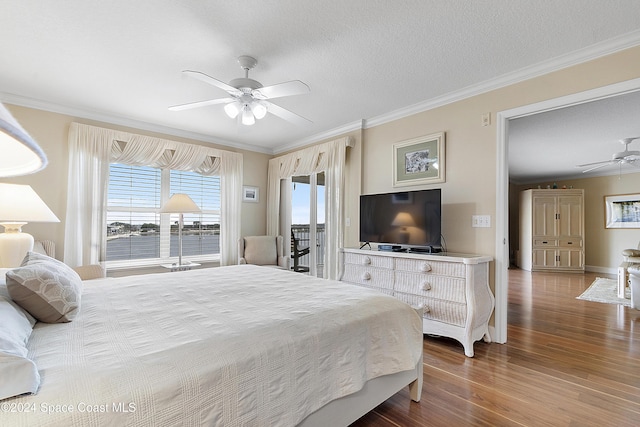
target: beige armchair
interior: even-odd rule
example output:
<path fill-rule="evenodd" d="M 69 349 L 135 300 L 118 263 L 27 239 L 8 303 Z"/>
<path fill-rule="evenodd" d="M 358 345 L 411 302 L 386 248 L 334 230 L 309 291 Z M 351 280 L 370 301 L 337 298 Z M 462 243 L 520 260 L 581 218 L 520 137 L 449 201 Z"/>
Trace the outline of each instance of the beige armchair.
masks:
<path fill-rule="evenodd" d="M 249 264 L 267 266 L 271 266 L 285 269 L 289 269 L 289 260 L 284 256 L 283 245 L 283 236 L 245 236 L 238 239 L 238 264 Z"/>
<path fill-rule="evenodd" d="M 73 268 L 82 280 L 88 280 L 106 277 L 106 271 L 103 266 L 96 264 L 91 264 Z M 39 253 L 55 259 L 55 242 L 48 240 L 43 240 L 41 241 L 35 241 L 34 244 L 33 252 Z"/>

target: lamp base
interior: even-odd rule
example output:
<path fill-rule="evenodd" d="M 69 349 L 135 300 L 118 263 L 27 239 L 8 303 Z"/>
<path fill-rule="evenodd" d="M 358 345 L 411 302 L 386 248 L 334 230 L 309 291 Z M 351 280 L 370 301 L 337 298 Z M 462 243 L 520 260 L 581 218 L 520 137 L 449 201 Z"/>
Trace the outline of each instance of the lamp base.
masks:
<path fill-rule="evenodd" d="M 0 234 L 0 268 L 14 268 L 20 266 L 28 251 L 32 251 L 34 246 L 34 237 L 27 233 L 21 232 L 21 227 L 26 223 L 1 223 L 0 225 L 4 226 L 5 232 Z"/>

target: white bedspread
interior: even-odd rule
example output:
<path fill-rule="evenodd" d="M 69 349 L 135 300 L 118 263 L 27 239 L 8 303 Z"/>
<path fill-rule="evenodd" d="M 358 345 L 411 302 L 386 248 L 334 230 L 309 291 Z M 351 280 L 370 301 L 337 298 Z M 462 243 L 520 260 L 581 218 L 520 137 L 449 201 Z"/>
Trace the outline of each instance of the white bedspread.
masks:
<path fill-rule="evenodd" d="M 34 358 L 43 380 L 37 395 L 19 397 L 0 402 L 0 425 L 21 426 L 53 425 L 68 426 L 201 426 L 292 426 L 329 401 L 359 390 L 368 379 L 414 368 L 422 353 L 422 327 L 420 317 L 407 305 L 391 297 L 344 283 L 313 278 L 277 269 L 244 265 L 85 282 L 80 315 L 73 322 L 61 324 L 37 324 L 29 342 L 30 355 Z"/>

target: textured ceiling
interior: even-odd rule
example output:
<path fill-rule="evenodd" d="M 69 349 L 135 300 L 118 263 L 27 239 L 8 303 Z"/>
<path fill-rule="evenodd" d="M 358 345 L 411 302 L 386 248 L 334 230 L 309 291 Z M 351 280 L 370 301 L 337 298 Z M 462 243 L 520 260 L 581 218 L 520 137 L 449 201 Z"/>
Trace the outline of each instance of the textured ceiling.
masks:
<path fill-rule="evenodd" d="M 0 99 L 6 102 L 73 114 L 95 119 L 271 153 L 362 125 L 418 109 L 431 101 L 478 87 L 486 87 L 574 53 L 598 46 L 640 42 L 640 7 L 637 0 L 495 0 L 491 1 L 441 0 L 390 1 L 376 0 L 271 1 L 81 0 L 51 1 L 23 0 L 2 2 L 0 18 Z M 273 102 L 313 121 L 309 126 L 295 126 L 271 114 L 251 127 L 240 127 L 225 115 L 221 105 L 175 112 L 166 109 L 172 105 L 228 96 L 224 91 L 197 80 L 183 77 L 181 70 L 198 70 L 226 82 L 244 75 L 235 59 L 242 54 L 256 57 L 259 64 L 249 75 L 266 86 L 298 78 L 310 86 L 311 94 L 277 99 Z M 620 134 L 600 136 L 604 142 L 620 138 Z"/>

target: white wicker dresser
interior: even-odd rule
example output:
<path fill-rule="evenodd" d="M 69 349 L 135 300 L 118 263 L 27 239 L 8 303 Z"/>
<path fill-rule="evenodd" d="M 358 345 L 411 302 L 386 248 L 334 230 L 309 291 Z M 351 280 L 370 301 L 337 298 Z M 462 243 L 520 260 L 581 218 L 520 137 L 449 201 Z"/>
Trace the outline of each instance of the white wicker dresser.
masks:
<path fill-rule="evenodd" d="M 351 249 L 343 248 L 344 268 L 341 280 L 350 283 L 378 290 L 402 300 L 415 307 L 421 307 L 424 311 L 423 332 L 427 334 L 451 337 L 462 343 L 466 355 L 470 357 L 474 356 L 473 343 L 481 338 L 490 343 L 488 324 L 494 306 L 494 297 L 489 287 L 488 279 L 491 257 L 461 254 L 427 254 Z"/>

